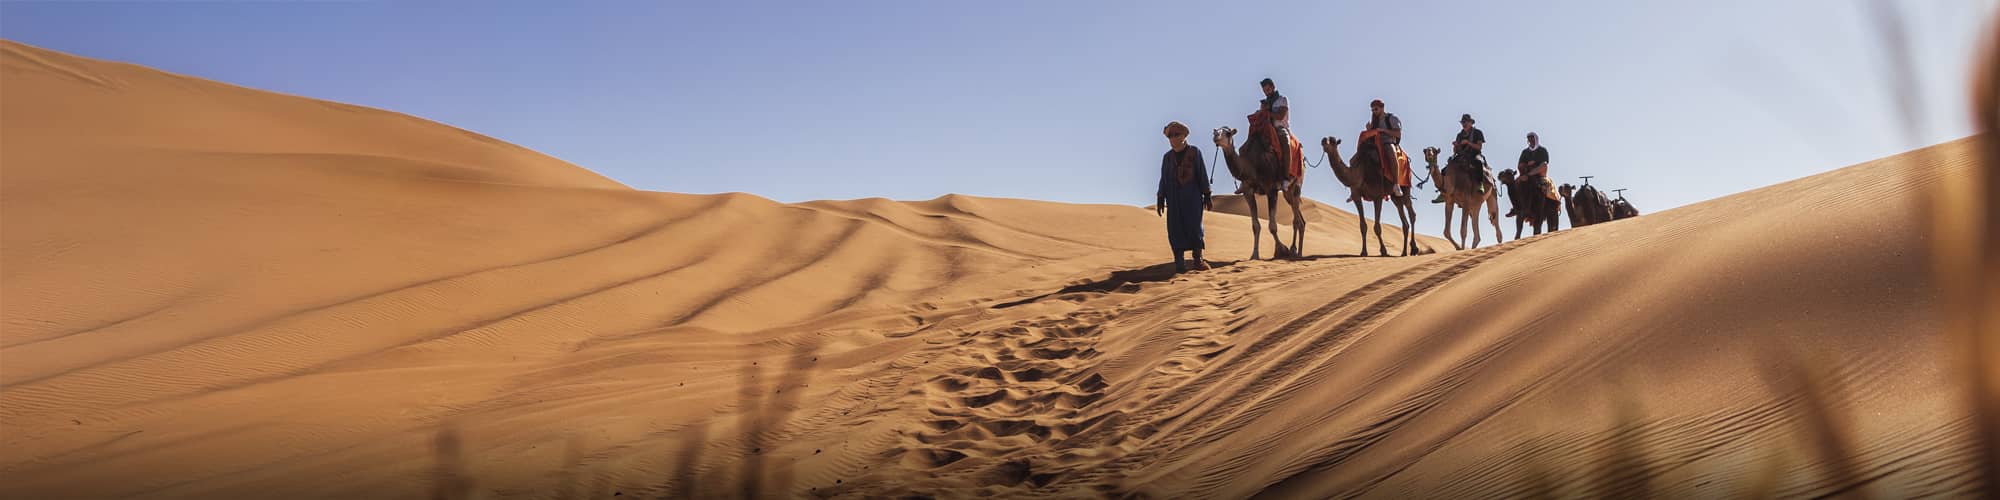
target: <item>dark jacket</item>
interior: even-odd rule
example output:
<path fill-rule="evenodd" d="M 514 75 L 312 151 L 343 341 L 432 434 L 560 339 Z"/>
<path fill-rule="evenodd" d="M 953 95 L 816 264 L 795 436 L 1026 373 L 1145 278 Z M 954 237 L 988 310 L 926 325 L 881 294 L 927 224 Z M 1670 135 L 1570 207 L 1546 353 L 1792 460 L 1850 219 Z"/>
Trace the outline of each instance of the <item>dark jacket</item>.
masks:
<path fill-rule="evenodd" d="M 1205 205 L 1211 194 L 1211 184 L 1202 154 L 1196 146 L 1189 144 L 1181 151 L 1177 152 L 1170 149 L 1163 155 L 1158 190 L 1156 194 L 1157 201 L 1162 205 L 1170 207 L 1181 205 L 1198 208 Z M 1185 180 L 1181 179 L 1180 167 L 1184 164 L 1191 170 Z"/>
<path fill-rule="evenodd" d="M 1479 144 L 1483 146 L 1485 139 L 1482 131 L 1476 127 L 1460 131 L 1455 138 L 1454 143 L 1454 154 L 1464 155 L 1467 154 L 1477 154 L 1480 153 L 1467 146 L 1461 146 L 1457 145 L 1460 141 Z"/>
<path fill-rule="evenodd" d="M 1538 148 L 1524 148 L 1520 156 L 1519 162 L 1524 174 L 1542 164 L 1549 162 L 1549 153 L 1546 147 Z"/>

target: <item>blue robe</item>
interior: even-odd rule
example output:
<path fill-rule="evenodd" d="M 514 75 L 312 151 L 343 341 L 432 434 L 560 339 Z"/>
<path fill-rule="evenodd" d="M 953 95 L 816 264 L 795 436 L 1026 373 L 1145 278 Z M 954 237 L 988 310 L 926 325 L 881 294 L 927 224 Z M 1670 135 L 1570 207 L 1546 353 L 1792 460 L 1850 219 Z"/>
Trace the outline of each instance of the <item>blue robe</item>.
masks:
<path fill-rule="evenodd" d="M 1205 245 L 1202 223 L 1204 208 L 1210 195 L 1210 180 L 1200 151 L 1194 145 L 1188 145 L 1178 152 L 1170 150 L 1163 156 L 1157 199 L 1166 207 L 1166 220 L 1169 243 L 1175 252 L 1203 249 Z M 1179 167 L 1190 167 L 1193 171 L 1186 182 L 1182 182 L 1179 175 Z"/>

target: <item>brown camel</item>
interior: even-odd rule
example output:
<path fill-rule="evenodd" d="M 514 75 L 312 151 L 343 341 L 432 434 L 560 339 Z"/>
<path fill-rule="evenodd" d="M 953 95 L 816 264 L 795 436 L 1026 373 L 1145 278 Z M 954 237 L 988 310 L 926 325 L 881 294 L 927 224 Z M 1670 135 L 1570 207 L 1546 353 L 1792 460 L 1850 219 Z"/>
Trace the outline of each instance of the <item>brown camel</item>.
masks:
<path fill-rule="evenodd" d="M 1382 233 L 1381 220 L 1382 200 L 1387 199 L 1394 205 L 1402 225 L 1403 256 L 1416 255 L 1416 238 L 1410 227 L 1415 221 L 1415 212 L 1408 194 L 1395 195 L 1396 185 L 1382 171 L 1379 165 L 1380 161 L 1375 155 L 1363 155 L 1358 151 L 1352 160 L 1353 166 L 1343 159 L 1338 150 L 1340 140 L 1333 137 L 1322 138 L 1322 147 L 1329 160 L 1329 165 L 1340 182 L 1354 191 L 1355 212 L 1360 221 L 1362 239 L 1360 255 L 1366 256 L 1367 219 L 1363 214 L 1362 200 L 1373 202 L 1375 210 L 1375 231 L 1380 255 L 1389 256 Z"/>
<path fill-rule="evenodd" d="M 1504 242 L 1503 232 L 1498 222 L 1497 187 L 1493 178 L 1481 172 L 1482 179 L 1476 180 L 1471 176 L 1461 175 L 1443 176 L 1437 162 L 1440 149 L 1435 147 L 1426 147 L 1423 152 L 1429 174 L 1437 183 L 1437 187 L 1445 192 L 1445 219 L 1444 236 L 1459 249 L 1476 248 L 1480 241 L 1480 233 L 1477 226 L 1480 207 L 1484 205 L 1488 219 L 1495 231 L 1497 243 Z M 1463 211 L 1463 219 L 1458 240 L 1452 240 L 1453 212 L 1455 208 Z"/>
<path fill-rule="evenodd" d="M 1612 203 L 1596 188 L 1587 184 L 1580 187 L 1564 184 L 1559 187 L 1559 192 L 1564 201 L 1564 206 L 1572 227 L 1582 227 L 1612 220 Z"/>
<path fill-rule="evenodd" d="M 1252 219 L 1253 242 L 1251 260 L 1257 260 L 1259 256 L 1261 233 L 1257 200 L 1260 195 L 1266 197 L 1267 211 L 1270 215 L 1270 230 L 1274 244 L 1274 259 L 1297 255 L 1301 252 L 1306 221 L 1302 212 L 1301 189 L 1302 179 L 1293 180 L 1286 185 L 1286 168 L 1262 141 L 1251 141 L 1238 150 L 1232 142 L 1237 130 L 1226 126 L 1213 130 L 1213 142 L 1221 153 L 1230 173 L 1242 185 L 1237 192 L 1244 196 Z M 1288 249 L 1277 234 L 1276 203 L 1281 193 L 1292 209 L 1293 246 Z"/>
<path fill-rule="evenodd" d="M 1550 233 L 1558 230 L 1559 216 L 1562 209 L 1559 201 L 1547 197 L 1542 186 L 1529 185 L 1526 177 L 1517 179 L 1515 169 L 1502 170 L 1498 177 L 1499 182 L 1508 187 L 1508 196 L 1513 208 L 1511 215 L 1516 217 L 1516 240 L 1521 237 L 1523 223 L 1533 228 L 1533 234 L 1538 235 L 1542 234 L 1545 225 Z"/>
<path fill-rule="evenodd" d="M 1639 216 L 1639 211 L 1628 201 L 1620 194 L 1616 199 L 1611 201 L 1611 220 L 1619 220 Z M 1614 191 L 1624 191 L 1622 189 Z"/>

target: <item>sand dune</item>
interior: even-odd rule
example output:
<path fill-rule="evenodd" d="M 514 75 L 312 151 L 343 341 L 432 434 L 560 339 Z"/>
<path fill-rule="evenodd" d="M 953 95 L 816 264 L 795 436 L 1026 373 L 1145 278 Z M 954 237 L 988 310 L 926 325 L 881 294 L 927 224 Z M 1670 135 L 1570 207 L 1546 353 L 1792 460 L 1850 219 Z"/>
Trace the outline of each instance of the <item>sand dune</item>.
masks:
<path fill-rule="evenodd" d="M 1742 494 L 1760 486 L 1787 496 L 1815 496 L 1866 483 L 1875 494 L 1963 493 L 1976 486 L 1958 411 L 1951 403 L 1917 207 L 1931 186 L 1967 175 L 1972 151 L 1961 142 L 1670 211 L 1473 250 L 1403 258 L 1348 258 L 1360 245 L 1354 215 L 1313 203 L 1305 261 L 1233 262 L 1212 272 L 1171 276 L 1161 219 L 1141 207 L 950 196 L 915 203 L 875 199 L 784 204 L 746 194 L 692 195 L 635 191 L 578 167 L 480 135 L 394 113 L 264 92 L 4 42 L 0 52 L 0 497 L 419 497 L 439 491 L 497 497 L 972 494 L 1016 496 L 1489 496 L 1545 490 L 1577 496 L 1650 490 L 1674 496 Z M 1803 421 L 1828 404 L 1842 410 L 1860 480 L 1830 480 Z M 1218 212 L 1207 219 L 1211 261 L 1249 254 L 1248 220 Z M 1792 358 L 1829 368 L 1812 391 L 1767 369 Z"/>

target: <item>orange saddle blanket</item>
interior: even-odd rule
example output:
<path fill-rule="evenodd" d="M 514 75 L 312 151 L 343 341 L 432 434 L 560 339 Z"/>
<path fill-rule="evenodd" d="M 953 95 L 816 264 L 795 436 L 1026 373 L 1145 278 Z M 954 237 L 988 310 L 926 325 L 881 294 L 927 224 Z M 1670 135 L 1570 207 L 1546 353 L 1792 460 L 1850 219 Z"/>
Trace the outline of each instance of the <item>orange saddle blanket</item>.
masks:
<path fill-rule="evenodd" d="M 1405 187 L 1411 186 L 1412 180 L 1412 173 L 1409 166 L 1409 158 L 1400 145 L 1388 145 L 1393 152 L 1395 160 L 1393 165 L 1385 164 L 1381 166 L 1382 172 L 1387 178 L 1392 179 L 1400 186 Z M 1360 137 L 1360 143 L 1374 143 L 1378 131 L 1370 129 L 1363 132 Z"/>
<path fill-rule="evenodd" d="M 1287 167 L 1288 178 L 1292 180 L 1302 179 L 1303 175 L 1304 158 L 1302 146 L 1296 137 L 1286 133 L 1282 141 L 1289 150 L 1289 161 Z M 1252 136 L 1268 138 L 1278 135 L 1276 129 L 1270 125 L 1267 112 L 1260 110 L 1248 116 Z"/>

